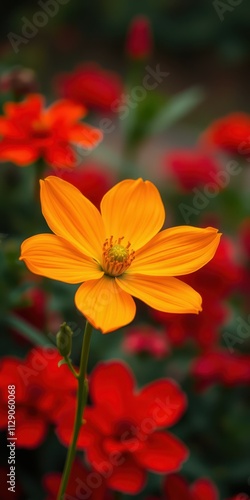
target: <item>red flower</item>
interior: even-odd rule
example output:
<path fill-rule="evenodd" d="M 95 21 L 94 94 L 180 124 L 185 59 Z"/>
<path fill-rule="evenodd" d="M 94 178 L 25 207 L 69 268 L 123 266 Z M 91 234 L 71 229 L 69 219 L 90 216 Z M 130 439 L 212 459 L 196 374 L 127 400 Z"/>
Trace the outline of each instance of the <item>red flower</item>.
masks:
<path fill-rule="evenodd" d="M 162 331 L 160 331 L 153 327 L 147 326 L 141 326 L 139 327 L 134 327 L 127 331 L 123 344 L 124 350 L 130 353 L 134 354 L 147 353 L 158 359 L 163 358 L 169 354 L 169 345 L 166 336 Z"/>
<path fill-rule="evenodd" d="M 68 182 L 69 182 L 79 189 L 83 195 L 87 197 L 99 210 L 100 207 L 100 203 L 105 193 L 112 187 L 115 182 L 114 176 L 107 170 L 102 169 L 95 163 L 87 163 L 77 168 L 72 171 L 59 171 L 56 175 Z"/>
<path fill-rule="evenodd" d="M 202 142 L 209 146 L 215 146 L 224 150 L 230 153 L 244 155 L 250 152 L 249 146 L 250 128 L 250 116 L 243 113 L 232 113 L 213 122 L 202 135 Z"/>
<path fill-rule="evenodd" d="M 73 73 L 59 75 L 55 80 L 55 85 L 60 96 L 74 101 L 88 107 L 103 111 L 112 111 L 112 104 L 118 100 L 119 100 L 122 92 L 122 83 L 119 76 L 115 73 L 102 69 L 99 65 L 92 63 L 89 63 L 78 66 Z"/>
<path fill-rule="evenodd" d="M 92 471 L 88 471 L 78 459 L 76 459 L 73 464 L 67 487 L 65 500 L 68 498 L 71 500 L 79 500 L 83 498 L 87 498 L 90 500 L 112 500 L 112 496 L 108 493 L 104 479 L 96 480 L 96 474 Z M 56 500 L 60 485 L 61 479 L 61 474 L 57 473 L 50 473 L 45 476 L 44 481 L 44 487 L 48 494 L 45 500 Z"/>
<path fill-rule="evenodd" d="M 178 316 L 175 314 L 164 313 L 157 311 L 152 311 L 151 314 L 155 319 L 166 326 L 167 335 L 173 345 L 180 345 L 188 339 L 192 339 L 196 343 L 203 349 L 209 348 L 217 343 L 219 328 L 225 321 L 229 314 L 229 310 L 225 305 L 224 300 L 232 291 L 237 289 L 240 281 L 240 271 L 238 266 L 235 261 L 235 250 L 232 241 L 228 238 L 224 237 L 221 241 L 214 257 L 206 266 L 195 273 L 182 277 L 184 281 L 199 291 L 203 298 L 203 311 L 198 315 L 191 315 L 183 314 Z"/>
<path fill-rule="evenodd" d="M 164 497 L 168 500 L 219 500 L 219 497 L 217 489 L 213 483 L 209 480 L 204 478 L 196 480 L 190 487 L 185 479 L 178 475 L 171 475 L 166 479 L 164 487 Z"/>
<path fill-rule="evenodd" d="M 186 397 L 174 381 L 163 379 L 150 383 L 138 392 L 135 389 L 135 382 L 132 374 L 126 365 L 119 362 L 99 363 L 90 377 L 90 395 L 94 406 L 87 407 L 84 414 L 85 424 L 80 432 L 78 443 L 78 448 L 86 450 L 87 459 L 93 468 L 102 476 L 106 477 L 108 488 L 131 494 L 139 492 L 145 484 L 147 470 L 162 473 L 177 471 L 188 456 L 188 451 L 183 443 L 170 433 L 162 432 L 161 428 L 175 424 L 180 418 L 186 407 Z M 74 417 L 74 408 L 69 408 L 59 416 L 57 432 L 59 438 L 66 446 L 70 442 Z"/>
<path fill-rule="evenodd" d="M 30 351 L 26 359 L 22 360 L 14 357 L 6 357 L 1 360 L 0 367 L 0 429 L 4 430 L 7 426 L 6 414 L 7 416 L 8 385 L 15 386 L 15 396 L 16 412 L 15 417 L 16 423 L 15 436 L 17 439 L 16 446 L 27 448 L 34 448 L 40 445 L 45 438 L 49 425 L 54 424 L 57 419 L 58 414 L 64 406 L 68 404 L 73 405 L 75 401 L 76 390 L 77 384 L 76 380 L 65 365 L 58 368 L 58 363 L 61 358 L 56 349 L 52 348 L 46 349 L 38 348 Z"/>
<path fill-rule="evenodd" d="M 209 352 L 198 357 L 194 362 L 191 371 L 199 387 L 203 388 L 214 383 L 221 383 L 228 386 L 234 386 L 234 385 L 250 383 L 250 355 L 234 354 L 222 350 L 220 351 Z"/>
<path fill-rule="evenodd" d="M 191 150 L 190 148 L 185 150 L 178 150 L 169 152 L 164 159 L 164 164 L 167 170 L 170 169 L 177 180 L 182 189 L 186 191 L 189 191 L 196 187 L 203 186 L 206 184 L 211 183 L 218 185 L 217 176 L 219 169 L 219 163 L 212 155 L 198 149 Z"/>
<path fill-rule="evenodd" d="M 92 149 L 101 139 L 103 134 L 99 130 L 79 122 L 80 117 L 85 116 L 86 112 L 85 108 L 66 100 L 57 101 L 47 109 L 43 109 L 44 100 L 42 96 L 38 94 L 31 94 L 22 103 L 5 103 L 4 108 L 5 116 L 0 117 L 0 134 L 2 137 L 0 144 L 0 161 L 10 161 L 20 166 L 25 166 L 37 160 L 42 157 L 51 167 L 58 168 L 69 169 L 75 166 L 77 159 L 71 144 L 77 144 L 83 148 Z"/>
<path fill-rule="evenodd" d="M 133 59 L 143 59 L 149 57 L 152 51 L 152 36 L 151 31 L 150 20 L 145 16 L 141 15 L 134 18 L 130 24 L 127 36 L 125 48 L 127 54 Z"/>

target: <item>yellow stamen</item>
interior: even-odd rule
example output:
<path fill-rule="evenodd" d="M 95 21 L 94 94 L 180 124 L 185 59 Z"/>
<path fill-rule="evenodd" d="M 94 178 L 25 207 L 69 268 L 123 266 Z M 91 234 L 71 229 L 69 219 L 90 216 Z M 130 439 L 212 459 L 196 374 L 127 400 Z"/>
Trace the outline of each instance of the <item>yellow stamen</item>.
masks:
<path fill-rule="evenodd" d="M 128 268 L 131 264 L 135 257 L 135 253 L 133 250 L 129 250 L 131 243 L 128 241 L 127 246 L 121 245 L 121 241 L 125 238 L 121 237 L 113 243 L 113 236 L 109 237 L 111 238 L 105 240 L 103 247 L 103 266 L 105 273 L 113 277 L 118 276 L 124 273 Z"/>

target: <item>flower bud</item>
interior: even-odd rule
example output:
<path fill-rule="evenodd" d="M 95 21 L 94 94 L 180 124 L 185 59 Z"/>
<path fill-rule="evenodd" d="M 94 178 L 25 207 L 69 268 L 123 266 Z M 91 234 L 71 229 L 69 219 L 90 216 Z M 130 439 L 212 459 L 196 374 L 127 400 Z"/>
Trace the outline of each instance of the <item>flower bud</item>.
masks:
<path fill-rule="evenodd" d="M 60 353 L 63 357 L 67 357 L 70 355 L 72 346 L 72 337 L 73 333 L 70 327 L 64 322 L 60 327 L 60 329 L 57 334 L 56 337 L 56 341 L 57 347 Z"/>

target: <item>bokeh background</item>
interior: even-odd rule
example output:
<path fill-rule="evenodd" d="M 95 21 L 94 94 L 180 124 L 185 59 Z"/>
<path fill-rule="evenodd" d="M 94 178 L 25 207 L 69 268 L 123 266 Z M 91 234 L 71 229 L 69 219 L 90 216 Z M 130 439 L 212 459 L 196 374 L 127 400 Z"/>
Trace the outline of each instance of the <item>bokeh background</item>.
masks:
<path fill-rule="evenodd" d="M 250 138 L 249 109 L 250 10 L 246 0 L 236 1 L 189 0 L 103 1 L 54 0 L 48 8 L 49 2 L 11 2 L 2 6 L 0 24 L 1 28 L 0 99 L 3 114 L 6 101 L 20 102 L 29 93 L 38 92 L 45 95 L 47 106 L 63 96 L 84 103 L 88 109 L 87 122 L 103 130 L 104 140 L 90 153 L 77 148 L 75 173 L 72 178 L 61 168 L 51 169 L 43 160 L 23 168 L 2 159 L 0 174 L 1 290 L 1 358 L 6 361 L 14 356 L 24 359 L 35 345 L 53 344 L 60 324 L 66 320 L 74 331 L 72 358 L 78 364 L 84 321 L 73 305 L 76 287 L 32 276 L 19 260 L 20 244 L 27 237 L 48 230 L 40 212 L 38 179 L 52 173 L 73 182 L 98 206 L 104 192 L 121 179 L 142 177 L 153 181 L 160 190 L 166 209 L 166 227 L 186 224 L 218 227 L 223 234 L 222 242 L 213 261 L 187 281 L 203 295 L 204 306 L 199 318 L 155 313 L 138 301 L 138 313 L 133 324 L 107 336 L 94 331 L 89 366 L 89 373 L 100 360 L 120 359 L 126 361 L 135 374 L 139 386 L 162 377 L 170 377 L 177 381 L 187 395 L 188 410 L 172 431 L 190 448 L 190 457 L 180 472 L 189 483 L 206 476 L 216 485 L 220 499 L 246 500 L 250 492 L 250 433 L 249 406 L 250 360 L 249 271 L 250 265 L 249 142 Z M 56 436 L 54 425 L 50 425 L 46 434 L 34 447 L 27 443 L 17 447 L 16 458 L 18 490 L 16 499 L 47 499 L 43 479 L 47 473 L 62 470 L 66 451 Z M 1 499 L 7 499 L 6 482 L 7 453 L 5 427 L 7 417 L 1 416 Z M 150 474 L 146 488 L 135 498 L 166 498 L 162 492 L 163 476 Z M 6 415 L 5 387 L 8 377 L 2 376 L 0 405 L 1 414 Z M 157 83 L 153 89 L 145 90 L 144 79 L 147 74 Z M 84 79 L 78 83 L 74 71 L 81 65 Z M 215 135 L 217 120 L 225 117 L 225 123 Z M 86 78 L 89 83 L 84 94 L 82 84 Z M 72 74 L 75 87 L 70 86 L 69 78 Z M 154 79 L 157 66 L 161 73 Z M 30 405 L 29 414 L 37 410 Z"/>

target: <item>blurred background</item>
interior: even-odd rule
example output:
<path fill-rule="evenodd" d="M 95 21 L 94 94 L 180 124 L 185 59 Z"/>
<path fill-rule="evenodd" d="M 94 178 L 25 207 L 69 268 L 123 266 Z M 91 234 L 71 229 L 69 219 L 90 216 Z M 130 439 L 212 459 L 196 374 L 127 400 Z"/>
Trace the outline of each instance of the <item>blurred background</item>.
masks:
<path fill-rule="evenodd" d="M 56 175 L 72 182 L 98 207 L 105 192 L 120 179 L 141 177 L 153 181 L 160 190 L 166 209 L 166 226 L 186 225 L 218 227 L 223 234 L 222 242 L 212 262 L 185 280 L 203 295 L 203 311 L 198 317 L 158 313 L 138 302 L 138 313 L 132 325 L 105 336 L 96 331 L 93 336 L 89 373 L 100 360 L 122 359 L 126 361 L 134 372 L 140 386 L 162 377 L 170 377 L 178 382 L 187 396 L 188 410 L 178 424 L 171 429 L 190 448 L 190 457 L 180 472 L 189 484 L 205 476 L 217 486 L 219 499 L 247 500 L 250 493 L 250 426 L 249 422 L 250 344 L 249 294 L 250 290 L 250 205 L 249 201 L 250 105 L 249 101 L 250 53 L 250 10 L 246 0 L 174 0 L 115 1 L 42 0 L 6 3 L 2 6 L 0 50 L 0 103 L 3 117 L 6 113 L 5 102 L 20 102 L 32 92 L 45 95 L 46 107 L 58 99 L 66 98 L 86 106 L 88 112 L 84 121 L 102 130 L 103 140 L 96 149 L 87 152 L 76 146 L 74 172 L 48 163 L 42 158 L 32 164 L 20 164 L 5 157 L 0 145 L 1 170 L 0 174 L 1 290 L 1 360 L 2 380 L 0 384 L 1 472 L 0 499 L 12 498 L 6 490 L 7 453 L 5 428 L 6 402 L 5 388 L 10 373 L 6 367 L 14 356 L 24 360 L 34 346 L 54 345 L 56 332 L 64 320 L 74 329 L 72 360 L 78 364 L 84 321 L 73 305 L 76 287 L 33 276 L 18 259 L 21 242 L 30 235 L 49 231 L 41 214 L 37 180 L 49 174 Z M 45 436 L 17 447 L 17 499 L 51 499 L 42 479 L 51 472 L 62 472 L 66 450 L 55 435 L 55 422 L 50 420 Z M 162 477 L 150 473 L 146 489 L 135 498 L 168 498 L 162 489 Z M 20 408 L 27 404 L 29 416 L 38 410 L 20 400 Z"/>

